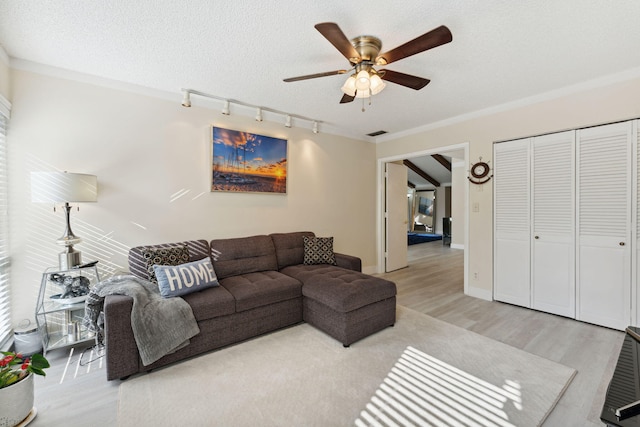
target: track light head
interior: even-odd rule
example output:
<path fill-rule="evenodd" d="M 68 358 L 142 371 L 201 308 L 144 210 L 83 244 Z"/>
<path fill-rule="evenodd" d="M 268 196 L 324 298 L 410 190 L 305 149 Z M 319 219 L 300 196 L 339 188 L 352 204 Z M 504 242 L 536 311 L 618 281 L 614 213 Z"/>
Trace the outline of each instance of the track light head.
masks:
<path fill-rule="evenodd" d="M 190 92 L 188 91 L 184 91 L 183 101 L 182 102 L 182 106 L 187 107 L 191 107 Z"/>
<path fill-rule="evenodd" d="M 312 130 L 314 134 L 318 134 L 319 130 L 318 127 L 318 123 L 319 122 L 315 121 L 313 122 L 313 126 Z"/>
<path fill-rule="evenodd" d="M 224 105 L 221 113 L 224 115 L 230 115 L 230 102 L 227 100 L 225 100 L 224 103 Z"/>
<path fill-rule="evenodd" d="M 255 119 L 255 120 L 259 122 L 263 121 L 262 110 L 261 108 L 257 108 L 257 113 Z"/>
<path fill-rule="evenodd" d="M 286 115 L 285 127 L 290 128 L 292 127 L 292 120 L 291 115 Z"/>

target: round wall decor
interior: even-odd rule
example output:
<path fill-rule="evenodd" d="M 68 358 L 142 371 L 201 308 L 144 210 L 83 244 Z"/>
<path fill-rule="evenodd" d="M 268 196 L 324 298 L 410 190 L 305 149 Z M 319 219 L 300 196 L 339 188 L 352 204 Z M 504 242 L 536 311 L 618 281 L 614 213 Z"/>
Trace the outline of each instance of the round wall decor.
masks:
<path fill-rule="evenodd" d="M 491 169 L 487 162 L 483 162 L 481 156 L 478 162 L 471 165 L 470 172 L 469 170 L 471 176 L 468 177 L 469 181 L 475 184 L 483 184 L 487 182 L 492 178 L 492 173 L 490 176 Z"/>

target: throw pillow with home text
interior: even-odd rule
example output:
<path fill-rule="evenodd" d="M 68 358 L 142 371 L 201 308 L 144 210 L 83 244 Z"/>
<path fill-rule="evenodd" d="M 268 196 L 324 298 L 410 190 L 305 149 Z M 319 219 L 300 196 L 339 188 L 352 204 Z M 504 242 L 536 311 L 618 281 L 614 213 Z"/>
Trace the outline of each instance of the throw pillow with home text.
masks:
<path fill-rule="evenodd" d="M 156 275 L 161 295 L 166 298 L 179 296 L 216 286 L 220 286 L 211 262 L 209 258 L 200 260 L 175 266 L 154 265 L 153 269 Z"/>

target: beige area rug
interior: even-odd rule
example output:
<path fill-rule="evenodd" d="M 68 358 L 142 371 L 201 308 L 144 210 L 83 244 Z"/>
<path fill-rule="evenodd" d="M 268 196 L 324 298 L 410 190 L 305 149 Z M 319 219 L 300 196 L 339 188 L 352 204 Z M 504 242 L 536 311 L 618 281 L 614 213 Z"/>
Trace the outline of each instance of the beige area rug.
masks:
<path fill-rule="evenodd" d="M 572 369 L 400 306 L 396 325 L 353 344 L 348 348 L 308 324 L 302 324 L 146 374 L 134 377 L 120 384 L 118 426 L 334 426 L 397 425 L 454 426 L 539 426 L 567 387 L 576 372 Z"/>

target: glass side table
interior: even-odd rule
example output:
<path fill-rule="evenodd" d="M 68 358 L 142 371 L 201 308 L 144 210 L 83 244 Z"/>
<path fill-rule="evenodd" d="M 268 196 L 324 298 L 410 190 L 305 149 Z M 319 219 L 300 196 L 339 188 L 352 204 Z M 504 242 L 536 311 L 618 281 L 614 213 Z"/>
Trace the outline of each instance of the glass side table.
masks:
<path fill-rule="evenodd" d="M 36 321 L 42 340 L 43 352 L 46 356 L 47 351 L 94 340 L 94 333 L 89 331 L 81 324 L 85 309 L 85 300 L 90 288 L 100 281 L 97 266 L 92 266 L 71 268 L 67 270 L 60 270 L 57 266 L 46 269 L 42 276 L 36 308 Z"/>

